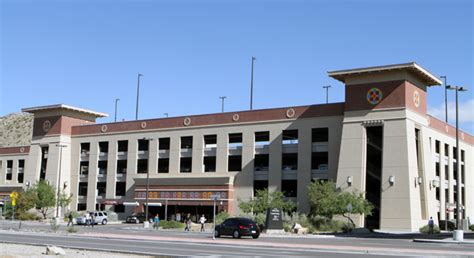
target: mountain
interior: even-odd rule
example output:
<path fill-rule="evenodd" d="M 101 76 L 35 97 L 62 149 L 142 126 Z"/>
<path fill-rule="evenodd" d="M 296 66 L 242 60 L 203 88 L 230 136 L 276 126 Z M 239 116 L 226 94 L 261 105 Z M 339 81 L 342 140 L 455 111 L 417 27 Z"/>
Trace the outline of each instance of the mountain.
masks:
<path fill-rule="evenodd" d="M 33 119 L 33 115 L 26 113 L 13 113 L 2 117 L 0 117 L 0 147 L 23 146 L 31 144 L 32 135 Z"/>

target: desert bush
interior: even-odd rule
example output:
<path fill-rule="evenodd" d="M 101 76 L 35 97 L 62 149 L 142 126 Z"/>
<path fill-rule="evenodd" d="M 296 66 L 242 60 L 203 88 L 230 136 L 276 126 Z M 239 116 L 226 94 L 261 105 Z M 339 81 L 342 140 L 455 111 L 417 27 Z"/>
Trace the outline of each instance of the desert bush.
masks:
<path fill-rule="evenodd" d="M 50 222 L 50 226 L 53 232 L 57 232 L 59 230 L 60 226 L 60 224 L 54 219 L 53 218 Z"/>
<path fill-rule="evenodd" d="M 429 234 L 429 226 L 427 225 L 422 226 L 419 230 L 421 232 L 419 233 L 428 234 Z M 440 233 L 440 229 L 438 225 L 434 225 L 433 229 L 433 233 L 435 234 L 439 234 Z"/>
<path fill-rule="evenodd" d="M 19 220 L 36 220 L 41 219 L 41 216 L 34 212 L 24 211 L 26 212 L 21 212 L 17 213 L 16 218 Z"/>
<path fill-rule="evenodd" d="M 160 221 L 160 227 L 162 227 L 164 229 L 177 229 L 184 228 L 185 226 L 185 224 L 180 222 L 171 220 L 172 221 L 166 221 L 162 220 L 164 221 Z"/>
<path fill-rule="evenodd" d="M 226 212 L 219 212 L 216 216 L 216 224 L 220 224 L 225 220 L 231 216 Z"/>
<path fill-rule="evenodd" d="M 470 225 L 469 229 L 472 231 L 474 231 L 474 224 Z"/>
<path fill-rule="evenodd" d="M 80 230 L 76 227 L 72 226 L 70 227 L 69 227 L 65 230 L 69 233 L 76 233 Z"/>

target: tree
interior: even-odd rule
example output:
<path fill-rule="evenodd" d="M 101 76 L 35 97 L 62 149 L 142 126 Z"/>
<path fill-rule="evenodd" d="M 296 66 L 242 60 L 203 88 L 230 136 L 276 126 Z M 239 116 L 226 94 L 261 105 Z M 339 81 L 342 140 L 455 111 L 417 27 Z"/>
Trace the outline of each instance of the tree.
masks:
<path fill-rule="evenodd" d="M 311 183 L 308 187 L 308 197 L 311 208 L 312 215 L 317 215 L 332 219 L 333 216 L 338 215 L 345 217 L 350 221 L 354 228 L 355 224 L 349 215 L 352 214 L 358 214 L 366 216 L 371 215 L 373 207 L 372 203 L 365 199 L 362 193 L 352 192 L 341 192 L 336 189 L 336 183 L 318 181 Z"/>
<path fill-rule="evenodd" d="M 18 212 L 25 212 L 31 209 L 36 207 L 36 202 L 37 204 L 38 197 L 34 188 L 29 188 L 25 191 L 20 193 L 17 203 L 17 208 Z"/>
<path fill-rule="evenodd" d="M 270 193 L 265 189 L 261 190 L 257 190 L 256 194 L 254 198 L 246 202 L 239 199 L 239 207 L 242 211 L 246 213 L 261 214 L 266 214 L 267 208 L 280 208 L 284 212 L 291 213 L 295 209 L 296 205 L 292 201 L 288 201 L 284 199 L 284 194 L 280 191 L 273 191 Z"/>
<path fill-rule="evenodd" d="M 73 195 L 71 194 L 67 194 L 63 189 L 60 194 L 58 203 L 60 204 L 58 205 L 62 208 L 69 206 L 72 201 Z"/>
<path fill-rule="evenodd" d="M 42 214 L 44 219 L 46 219 L 48 212 L 50 208 L 55 206 L 56 202 L 55 190 L 54 187 L 43 180 L 41 180 L 33 187 L 36 192 L 37 196 L 36 207 L 41 213 Z"/>

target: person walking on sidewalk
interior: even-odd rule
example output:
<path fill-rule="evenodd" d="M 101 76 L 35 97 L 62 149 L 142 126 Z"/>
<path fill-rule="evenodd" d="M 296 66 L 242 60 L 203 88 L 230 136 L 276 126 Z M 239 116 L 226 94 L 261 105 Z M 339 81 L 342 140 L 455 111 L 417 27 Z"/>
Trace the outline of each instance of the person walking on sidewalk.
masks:
<path fill-rule="evenodd" d="M 154 223 L 153 226 L 154 229 L 159 229 L 160 219 L 159 220 L 159 216 L 160 215 L 156 214 L 153 220 Z"/>
<path fill-rule="evenodd" d="M 68 219 L 67 228 L 69 225 L 73 226 L 73 216 L 71 211 L 68 216 Z"/>
<path fill-rule="evenodd" d="M 201 230 L 199 231 L 203 232 L 204 230 L 204 225 L 207 220 L 204 215 L 203 213 L 199 221 L 201 225 Z"/>
<path fill-rule="evenodd" d="M 431 216 L 428 222 L 429 232 L 429 234 L 434 234 L 434 222 Z"/>
<path fill-rule="evenodd" d="M 94 227 L 95 222 L 95 218 L 96 218 L 94 213 L 91 213 L 90 216 L 91 220 L 90 218 L 91 224 L 91 226 Z"/>

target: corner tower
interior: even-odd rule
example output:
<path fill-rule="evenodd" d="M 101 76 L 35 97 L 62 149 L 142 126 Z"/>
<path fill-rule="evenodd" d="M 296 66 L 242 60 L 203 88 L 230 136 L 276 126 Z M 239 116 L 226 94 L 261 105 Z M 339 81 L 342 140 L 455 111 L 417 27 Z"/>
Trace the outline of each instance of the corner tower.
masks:
<path fill-rule="evenodd" d="M 360 226 L 376 229 L 403 230 L 417 230 L 428 218 L 428 206 L 426 201 L 428 188 L 426 184 L 417 184 L 419 178 L 425 178 L 425 164 L 431 164 L 428 160 L 429 143 L 428 134 L 423 132 L 429 122 L 426 113 L 426 101 L 427 87 L 441 84 L 440 80 L 422 67 L 415 63 L 399 64 L 328 72 L 329 76 L 344 83 L 346 92 L 342 137 L 337 178 L 337 186 L 344 190 L 363 192 L 368 200 L 374 204 L 373 214 L 365 219 L 361 217 L 355 219 Z"/>

